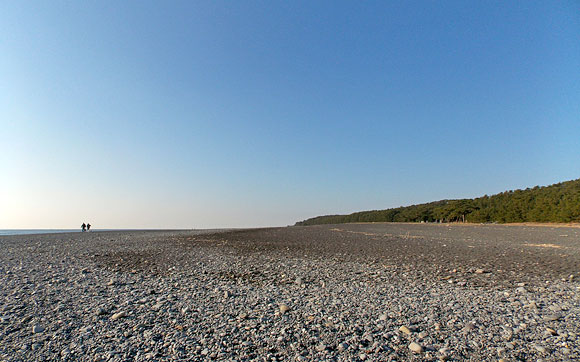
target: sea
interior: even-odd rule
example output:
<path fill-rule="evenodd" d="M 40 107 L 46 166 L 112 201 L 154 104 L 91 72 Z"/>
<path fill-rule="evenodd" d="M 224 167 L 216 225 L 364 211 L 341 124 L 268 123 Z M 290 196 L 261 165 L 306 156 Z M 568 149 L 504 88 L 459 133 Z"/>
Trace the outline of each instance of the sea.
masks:
<path fill-rule="evenodd" d="M 11 235 L 22 235 L 33 234 L 62 233 L 81 232 L 81 229 L 0 229 L 0 236 Z M 96 231 L 112 231 L 112 229 L 91 229 L 90 233 L 91 232 Z"/>

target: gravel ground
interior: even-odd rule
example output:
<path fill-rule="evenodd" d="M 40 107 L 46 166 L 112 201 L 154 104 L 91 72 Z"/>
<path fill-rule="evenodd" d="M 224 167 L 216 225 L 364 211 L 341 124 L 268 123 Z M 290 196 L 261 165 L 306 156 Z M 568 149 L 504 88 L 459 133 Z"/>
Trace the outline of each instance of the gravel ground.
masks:
<path fill-rule="evenodd" d="M 580 359 L 580 228 L 479 225 L 388 224 L 376 223 L 229 231 L 149 231 L 0 236 L 0 361 L 38 361 L 51 360 L 78 361 L 281 360 L 328 360 L 332 361 L 377 360 L 570 361 Z"/>

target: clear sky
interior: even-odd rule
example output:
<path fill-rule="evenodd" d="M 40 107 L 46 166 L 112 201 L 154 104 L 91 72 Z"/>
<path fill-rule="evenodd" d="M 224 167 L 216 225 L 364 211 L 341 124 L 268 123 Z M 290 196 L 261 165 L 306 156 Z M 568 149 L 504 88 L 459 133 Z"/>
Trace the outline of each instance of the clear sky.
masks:
<path fill-rule="evenodd" d="M 287 225 L 312 216 L 394 207 L 448 198 L 464 198 L 580 178 L 580 4 L 574 1 L 267 1 L 1 1 L 0 6 L 0 228 L 76 228 L 86 220 L 98 228 L 197 228 Z"/>

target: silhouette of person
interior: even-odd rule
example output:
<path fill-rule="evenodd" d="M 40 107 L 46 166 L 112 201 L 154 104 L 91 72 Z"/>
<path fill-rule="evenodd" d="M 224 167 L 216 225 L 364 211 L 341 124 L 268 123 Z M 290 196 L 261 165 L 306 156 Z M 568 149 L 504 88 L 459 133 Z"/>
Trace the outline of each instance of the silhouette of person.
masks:
<path fill-rule="evenodd" d="M 85 232 L 86 225 L 84 222 L 81 226 L 82 230 L 82 232 Z"/>
<path fill-rule="evenodd" d="M 91 226 L 90 223 L 87 223 L 86 227 L 87 225 L 87 232 L 90 231 Z"/>

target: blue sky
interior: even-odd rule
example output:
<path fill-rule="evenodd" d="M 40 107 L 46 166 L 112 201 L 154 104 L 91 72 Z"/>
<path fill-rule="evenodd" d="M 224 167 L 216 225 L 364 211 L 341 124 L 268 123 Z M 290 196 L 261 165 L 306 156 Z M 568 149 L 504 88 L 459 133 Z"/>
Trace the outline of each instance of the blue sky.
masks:
<path fill-rule="evenodd" d="M 86 2 L 1 2 L 0 16 L 0 228 L 68 228 L 89 220 L 97 228 L 197 228 L 287 225 L 312 216 L 393 207 L 448 198 L 471 197 L 580 178 L 580 12 L 576 1 L 546 2 L 407 1 L 401 2 L 280 1 Z"/>

